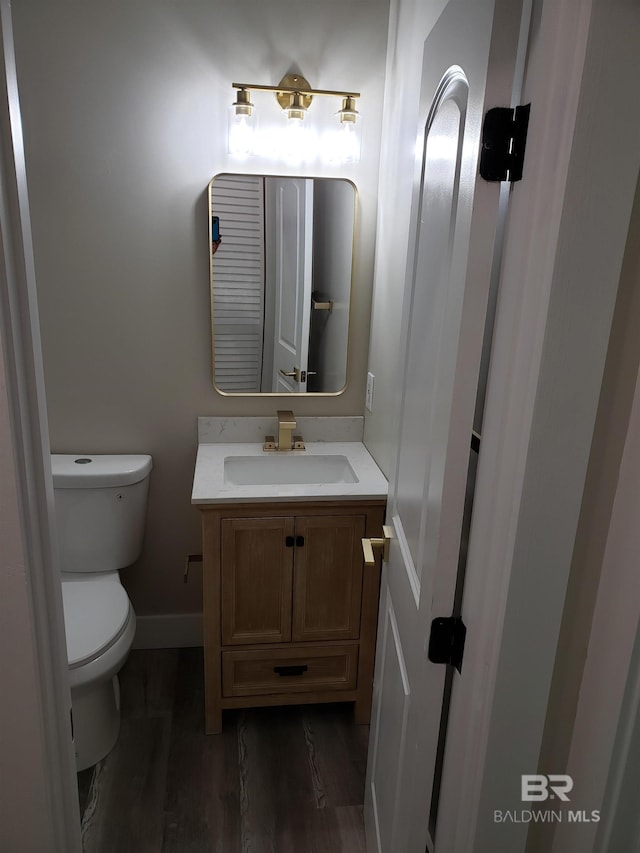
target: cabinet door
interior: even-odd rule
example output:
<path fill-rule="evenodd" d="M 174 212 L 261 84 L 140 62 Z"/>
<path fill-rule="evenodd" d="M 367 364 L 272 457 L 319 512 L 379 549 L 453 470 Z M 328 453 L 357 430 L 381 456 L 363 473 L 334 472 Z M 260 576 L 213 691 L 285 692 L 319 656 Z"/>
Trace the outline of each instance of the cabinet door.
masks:
<path fill-rule="evenodd" d="M 296 546 L 295 553 L 293 639 L 297 641 L 307 640 L 356 639 L 359 635 L 363 566 L 361 539 L 365 532 L 365 516 L 319 516 L 315 517 L 297 517 L 295 523 Z"/>
<path fill-rule="evenodd" d="M 248 518 L 244 519 L 223 519 L 222 524 L 221 559 L 222 645 L 266 643 L 291 641 L 291 614 L 294 522 L 292 518 Z"/>

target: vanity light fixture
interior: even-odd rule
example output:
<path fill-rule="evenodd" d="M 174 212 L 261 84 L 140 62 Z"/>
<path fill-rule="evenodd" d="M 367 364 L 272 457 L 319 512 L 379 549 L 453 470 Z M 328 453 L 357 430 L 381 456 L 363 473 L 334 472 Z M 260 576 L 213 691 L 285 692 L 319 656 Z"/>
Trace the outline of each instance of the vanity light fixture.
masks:
<path fill-rule="evenodd" d="M 318 156 L 331 162 L 353 162 L 360 159 L 360 121 L 356 101 L 361 95 L 357 92 L 313 89 L 305 78 L 297 74 L 286 74 L 277 86 L 246 83 L 231 83 L 232 87 L 237 90 L 237 97 L 231 107 L 229 134 L 229 153 L 244 155 L 251 153 L 263 154 L 262 145 L 254 144 L 255 128 L 255 108 L 251 101 L 251 91 L 273 92 L 286 117 L 285 131 L 276 145 L 264 146 L 266 150 L 272 149 L 292 161 L 303 159 L 312 147 L 305 126 L 305 118 L 315 95 L 342 98 L 342 108 L 336 113 L 338 128 L 323 129 Z"/>

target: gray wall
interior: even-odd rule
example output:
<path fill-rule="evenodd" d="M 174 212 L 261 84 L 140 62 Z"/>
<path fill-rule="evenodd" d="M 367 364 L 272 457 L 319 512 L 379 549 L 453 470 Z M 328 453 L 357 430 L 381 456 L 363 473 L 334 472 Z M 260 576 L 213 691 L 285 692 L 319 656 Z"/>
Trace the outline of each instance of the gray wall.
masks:
<path fill-rule="evenodd" d="M 31 1 L 14 7 L 18 76 L 22 104 L 52 449 L 56 452 L 150 452 L 154 459 L 144 557 L 123 576 L 138 614 L 198 611 L 202 597 L 197 570 L 186 587 L 181 581 L 185 555 L 200 548 L 198 512 L 189 506 L 198 415 L 275 414 L 276 400 L 221 398 L 212 389 L 210 354 L 206 188 L 213 174 L 224 171 L 283 173 L 283 166 L 263 161 L 235 163 L 226 154 L 227 109 L 233 99 L 232 80 L 274 84 L 294 63 L 317 88 L 354 88 L 362 93 L 363 134 L 362 161 L 354 167 L 322 169 L 322 175 L 353 178 L 360 194 L 349 384 L 344 396 L 327 400 L 293 400 L 296 414 L 362 414 L 373 268 L 379 143 L 389 0 L 301 2 L 292 0 L 218 2 L 199 0 L 110 0 L 104 3 Z"/>

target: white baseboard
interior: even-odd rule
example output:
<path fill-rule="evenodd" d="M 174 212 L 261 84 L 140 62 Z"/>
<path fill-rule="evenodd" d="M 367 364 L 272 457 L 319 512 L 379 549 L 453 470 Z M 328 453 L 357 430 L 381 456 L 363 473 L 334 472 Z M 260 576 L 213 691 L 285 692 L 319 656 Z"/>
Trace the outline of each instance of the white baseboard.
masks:
<path fill-rule="evenodd" d="M 202 613 L 170 614 L 136 616 L 136 631 L 132 648 L 137 649 L 172 648 L 203 646 L 203 620 Z"/>

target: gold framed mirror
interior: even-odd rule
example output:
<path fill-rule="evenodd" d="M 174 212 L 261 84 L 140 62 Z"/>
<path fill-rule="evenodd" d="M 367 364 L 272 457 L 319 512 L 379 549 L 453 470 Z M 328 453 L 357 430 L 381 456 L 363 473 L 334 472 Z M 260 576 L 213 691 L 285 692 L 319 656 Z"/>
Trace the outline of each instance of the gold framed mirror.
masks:
<path fill-rule="evenodd" d="M 357 191 L 352 182 L 344 179 L 221 173 L 210 182 L 208 195 L 213 383 L 217 391 L 222 395 L 291 394 L 339 395 L 346 388 L 347 362 L 357 201 Z"/>

